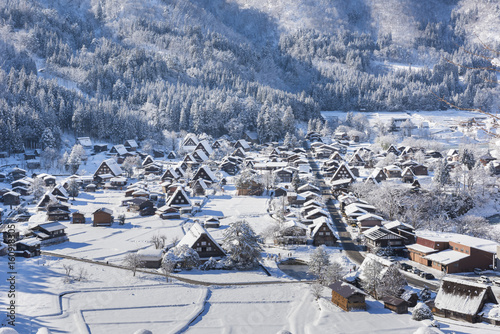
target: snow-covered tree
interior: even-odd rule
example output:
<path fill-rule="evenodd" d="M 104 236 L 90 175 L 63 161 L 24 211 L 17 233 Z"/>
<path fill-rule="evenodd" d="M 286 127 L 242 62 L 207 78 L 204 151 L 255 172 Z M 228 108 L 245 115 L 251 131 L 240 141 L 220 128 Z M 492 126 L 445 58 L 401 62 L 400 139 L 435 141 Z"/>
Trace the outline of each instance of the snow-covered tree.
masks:
<path fill-rule="evenodd" d="M 380 296 L 380 288 L 382 284 L 381 277 L 381 273 L 384 267 L 379 261 L 373 260 L 367 260 L 366 257 L 364 261 L 368 261 L 366 265 L 363 268 L 362 276 L 361 285 L 366 292 L 377 298 Z"/>
<path fill-rule="evenodd" d="M 258 242 L 257 236 L 249 224 L 244 219 L 231 224 L 224 232 L 223 247 L 228 252 L 228 262 L 233 265 L 239 268 L 250 268 L 258 265 L 261 255 L 261 248 Z"/>
<path fill-rule="evenodd" d="M 29 191 L 33 195 L 34 199 L 38 201 L 45 193 L 47 190 L 44 180 L 41 178 L 35 177 L 37 178 L 34 178 L 32 183 L 31 183 Z"/>
<path fill-rule="evenodd" d="M 324 287 L 322 284 L 318 283 L 314 283 L 310 285 L 310 289 L 313 296 L 317 301 L 321 296 L 322 294 L 323 289 L 324 291 Z"/>
<path fill-rule="evenodd" d="M 177 264 L 177 262 L 175 261 L 173 261 L 172 257 L 168 257 L 164 256 L 162 260 L 161 267 L 162 270 L 165 276 L 166 282 L 168 282 L 170 274 L 173 272 Z"/>
<path fill-rule="evenodd" d="M 86 159 L 86 153 L 83 147 L 79 144 L 75 144 L 73 147 L 66 163 L 71 169 L 71 171 L 74 175 L 77 172 L 82 161 Z"/>
<path fill-rule="evenodd" d="M 73 200 L 78 196 L 80 187 L 79 186 L 78 182 L 74 179 L 72 179 L 68 181 L 68 185 L 67 189 L 68 195 L 72 197 L 73 199 Z"/>
<path fill-rule="evenodd" d="M 437 164 L 435 168 L 434 169 L 434 173 L 433 182 L 440 188 L 444 187 L 445 185 L 449 183 L 450 179 L 450 174 L 448 165 L 445 159 L 441 159 Z"/>
<path fill-rule="evenodd" d="M 137 253 L 131 253 L 127 254 L 124 260 L 124 265 L 129 268 L 133 273 L 134 277 L 138 268 L 143 266 L 144 264 L 140 257 Z"/>
<path fill-rule="evenodd" d="M 197 267 L 200 263 L 200 259 L 198 253 L 193 249 L 184 243 L 183 245 L 177 246 L 172 248 L 164 255 L 163 259 L 164 263 L 166 261 L 174 262 L 183 268 L 190 269 Z"/>
<path fill-rule="evenodd" d="M 406 279 L 402 275 L 396 265 L 390 265 L 386 271 L 383 277 L 383 279 L 380 283 L 379 291 L 381 296 L 398 296 L 402 288 L 407 284 Z"/>
<path fill-rule="evenodd" d="M 325 277 L 326 285 L 339 281 L 343 279 L 343 274 L 344 268 L 341 263 L 337 261 L 333 261 L 327 268 Z"/>
<path fill-rule="evenodd" d="M 141 166 L 141 161 L 139 156 L 129 156 L 124 159 L 124 160 L 121 167 L 127 174 L 129 178 L 133 175 L 134 169 Z"/>
<path fill-rule="evenodd" d="M 414 308 L 412 312 L 412 319 L 418 321 L 424 320 L 427 319 L 433 319 L 433 315 L 431 310 L 425 303 L 421 302 L 419 302 Z"/>
<path fill-rule="evenodd" d="M 327 280 L 327 270 L 330 265 L 330 260 L 329 255 L 325 246 L 321 245 L 314 250 L 310 257 L 308 264 L 308 272 L 316 276 L 319 283 L 325 284 Z"/>

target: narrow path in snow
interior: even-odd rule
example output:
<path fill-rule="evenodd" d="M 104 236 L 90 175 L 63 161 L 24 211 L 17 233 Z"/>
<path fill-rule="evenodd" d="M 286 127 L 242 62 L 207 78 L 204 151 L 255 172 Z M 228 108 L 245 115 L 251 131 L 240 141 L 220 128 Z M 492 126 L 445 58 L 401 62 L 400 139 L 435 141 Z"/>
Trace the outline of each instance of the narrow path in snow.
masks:
<path fill-rule="evenodd" d="M 210 309 L 211 304 L 209 300 L 211 299 L 212 293 L 211 289 L 208 288 L 205 297 L 201 311 L 199 311 L 197 315 L 185 326 L 175 333 L 178 334 L 183 333 L 189 330 L 190 327 L 200 322 L 203 318 L 203 317 L 207 315 Z"/>

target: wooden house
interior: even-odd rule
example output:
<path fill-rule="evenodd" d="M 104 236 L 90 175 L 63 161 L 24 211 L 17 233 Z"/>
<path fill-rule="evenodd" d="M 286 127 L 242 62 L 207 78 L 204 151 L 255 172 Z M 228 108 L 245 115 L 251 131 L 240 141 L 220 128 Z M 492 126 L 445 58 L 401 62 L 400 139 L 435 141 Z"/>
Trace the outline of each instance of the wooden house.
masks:
<path fill-rule="evenodd" d="M 184 151 L 188 151 L 190 152 L 194 150 L 198 144 L 199 142 L 199 140 L 196 135 L 192 134 L 187 134 L 182 143 L 182 148 Z"/>
<path fill-rule="evenodd" d="M 32 258 L 30 257 L 40 256 L 41 252 L 41 243 L 40 239 L 33 237 L 29 238 L 25 238 L 20 240 L 15 243 L 16 249 L 16 255 L 22 256 L 26 258 Z"/>
<path fill-rule="evenodd" d="M 207 228 L 219 228 L 220 226 L 220 221 L 218 217 L 216 217 L 212 216 L 212 217 L 207 218 L 204 223 L 204 227 Z"/>
<path fill-rule="evenodd" d="M 171 180 L 177 180 L 181 177 L 180 176 L 173 168 L 170 168 L 166 170 L 165 171 L 161 177 L 161 180 L 164 181 L 168 179 Z"/>
<path fill-rule="evenodd" d="M 417 304 L 419 299 L 417 290 L 413 289 L 409 288 L 411 289 L 405 289 L 403 293 L 400 296 L 401 299 L 405 300 L 409 308 L 410 307 L 415 307 Z"/>
<path fill-rule="evenodd" d="M 362 157 L 357 153 L 354 153 L 350 159 L 349 158 L 348 164 L 351 166 L 364 166 L 366 163 Z"/>
<path fill-rule="evenodd" d="M 161 175 L 163 171 L 163 168 L 161 164 L 157 162 L 154 162 L 144 166 L 144 174 L 147 175 L 153 174 L 154 175 Z"/>
<path fill-rule="evenodd" d="M 358 228 L 360 232 L 362 232 L 375 226 L 381 226 L 384 219 L 381 217 L 372 213 L 366 213 L 356 218 Z"/>
<path fill-rule="evenodd" d="M 128 152 L 124 145 L 118 144 L 120 145 L 115 145 L 110 149 L 109 154 L 117 156 L 125 156 Z"/>
<path fill-rule="evenodd" d="M 167 155 L 167 159 L 172 160 L 177 158 L 177 156 L 175 152 L 174 151 L 170 151 Z"/>
<path fill-rule="evenodd" d="M 375 226 L 368 229 L 363 232 L 365 243 L 369 251 L 373 251 L 377 249 L 382 249 L 391 248 L 397 255 L 402 255 L 406 249 L 405 244 L 405 237 L 393 232 L 382 226 Z"/>
<path fill-rule="evenodd" d="M 410 167 L 414 175 L 424 175 L 422 176 L 428 175 L 428 168 L 425 166 L 421 164 L 418 164 Z"/>
<path fill-rule="evenodd" d="M 193 180 L 196 180 L 200 178 L 213 183 L 217 181 L 216 177 L 215 176 L 209 167 L 204 165 L 205 166 L 202 166 L 198 169 L 193 177 Z"/>
<path fill-rule="evenodd" d="M 284 222 L 281 227 L 278 234 L 274 238 L 274 245 L 290 245 L 307 244 L 307 235 L 308 227 L 305 225 L 293 219 Z"/>
<path fill-rule="evenodd" d="M 274 171 L 275 175 L 279 178 L 279 181 L 285 183 L 289 183 L 292 181 L 293 177 L 295 171 L 293 169 L 289 168 L 282 168 Z"/>
<path fill-rule="evenodd" d="M 480 313 L 486 303 L 499 304 L 490 286 L 483 284 L 473 282 L 445 276 L 442 280 L 441 286 L 437 293 L 435 300 L 429 304 L 433 313 L 441 317 L 450 318 L 475 323 L 482 321 Z"/>
<path fill-rule="evenodd" d="M 193 181 L 191 185 L 191 188 L 193 192 L 193 196 L 205 196 L 207 193 L 207 191 L 209 188 L 207 184 L 208 181 L 203 180 L 205 179 L 200 178 L 198 179 Z"/>
<path fill-rule="evenodd" d="M 331 179 L 331 181 L 344 180 L 348 180 L 351 182 L 356 179 L 354 175 L 346 163 L 342 163 L 337 169 L 333 175 Z"/>
<path fill-rule="evenodd" d="M 234 144 L 234 148 L 236 149 L 240 148 L 244 150 L 246 152 L 250 150 L 250 145 L 246 140 L 242 139 L 240 139 Z"/>
<path fill-rule="evenodd" d="M 191 212 L 192 208 L 192 204 L 188 196 L 183 188 L 184 187 L 179 186 L 175 191 L 168 199 L 166 203 L 166 206 L 177 208 L 182 212 Z"/>
<path fill-rule="evenodd" d="M 239 168 L 237 164 L 233 162 L 229 161 L 225 161 L 221 163 L 220 168 L 223 171 L 233 176 L 237 174 L 239 170 Z"/>
<path fill-rule="evenodd" d="M 121 168 L 114 159 L 109 159 L 102 161 L 100 165 L 94 174 L 94 179 L 95 179 L 99 176 L 110 175 L 109 179 L 113 177 L 121 176 L 123 172 Z"/>
<path fill-rule="evenodd" d="M 66 226 L 58 222 L 52 222 L 48 223 L 43 223 L 31 228 L 31 233 L 41 240 L 53 239 L 66 236 L 65 230 Z"/>
<path fill-rule="evenodd" d="M 113 223 L 114 219 L 112 210 L 105 208 L 101 208 L 93 212 L 93 225 L 94 227 L 99 226 L 111 226 Z"/>
<path fill-rule="evenodd" d="M 398 156 L 402 153 L 393 145 L 390 145 L 390 146 L 386 151 L 387 154 L 392 153 L 397 156 Z"/>
<path fill-rule="evenodd" d="M 190 247 L 195 250 L 198 254 L 201 260 L 208 260 L 210 257 L 215 258 L 220 258 L 226 255 L 224 251 L 221 247 L 206 230 L 198 223 L 194 223 L 190 229 L 186 234 L 179 242 L 177 246 L 186 245 Z"/>
<path fill-rule="evenodd" d="M 310 236 L 312 240 L 313 245 L 316 246 L 324 245 L 329 246 L 334 246 L 338 240 L 337 233 L 333 229 L 330 223 L 326 218 L 321 218 L 313 220 L 313 224 L 310 228 L 311 230 Z"/>
<path fill-rule="evenodd" d="M 125 149 L 129 152 L 133 152 L 137 151 L 138 147 L 138 145 L 136 141 L 132 139 L 130 140 L 126 140 L 125 144 L 124 145 Z"/>
<path fill-rule="evenodd" d="M 20 194 L 14 191 L 9 191 L 2 196 L 4 204 L 5 205 L 9 205 L 11 206 L 20 204 Z"/>
<path fill-rule="evenodd" d="M 416 240 L 415 230 L 413 226 L 410 225 L 396 220 L 391 222 L 384 223 L 384 227 L 390 231 L 404 237 L 404 243 L 405 245 L 414 244 Z"/>
<path fill-rule="evenodd" d="M 26 170 L 19 168 L 16 167 L 10 171 L 8 175 L 14 180 L 18 180 L 23 178 L 26 177 Z"/>
<path fill-rule="evenodd" d="M 96 144 L 93 146 L 93 150 L 95 154 L 108 151 L 108 147 L 107 144 Z"/>
<path fill-rule="evenodd" d="M 385 308 L 389 309 L 398 314 L 404 314 L 408 313 L 408 305 L 406 301 L 402 299 L 392 296 L 386 296 L 381 299 L 384 303 L 384 308 Z"/>
<path fill-rule="evenodd" d="M 207 140 L 203 140 L 198 143 L 199 144 L 195 147 L 195 151 L 200 150 L 202 150 L 206 156 L 207 157 L 209 157 L 213 152 L 213 150 Z"/>
<path fill-rule="evenodd" d="M 359 309 L 366 310 L 366 305 L 365 298 L 367 295 L 366 293 L 350 284 L 341 281 L 337 281 L 328 286 L 332 291 L 332 297 L 331 301 L 336 305 L 345 311 L 350 311 L 354 309 Z"/>
<path fill-rule="evenodd" d="M 73 224 L 85 224 L 86 220 L 85 215 L 83 213 L 77 212 L 73 212 L 72 215 L 72 220 L 71 220 Z"/>
<path fill-rule="evenodd" d="M 200 149 L 197 149 L 193 151 L 191 155 L 195 160 L 197 163 L 201 163 L 209 159 L 208 157 L 204 151 Z"/>
<path fill-rule="evenodd" d="M 413 183 L 414 179 L 415 181 L 415 176 L 410 167 L 406 167 L 402 173 L 401 178 L 404 183 Z"/>
<path fill-rule="evenodd" d="M 154 163 L 154 159 L 149 155 L 142 161 L 142 165 L 143 167 L 152 163 Z"/>
<path fill-rule="evenodd" d="M 180 211 L 178 208 L 167 206 L 163 206 L 156 210 L 156 214 L 161 218 L 164 219 L 179 219 L 180 217 Z"/>
<path fill-rule="evenodd" d="M 243 149 L 239 147 L 240 148 L 235 149 L 232 154 L 232 156 L 236 156 L 239 157 L 244 158 L 246 157 L 246 153 L 245 153 L 244 149 Z"/>
<path fill-rule="evenodd" d="M 402 174 L 402 169 L 398 166 L 394 165 L 390 165 L 383 168 L 384 172 L 387 176 L 389 178 L 401 178 Z"/>
<path fill-rule="evenodd" d="M 379 168 L 375 168 L 371 174 L 370 174 L 369 178 L 371 178 L 377 182 L 378 183 L 379 183 L 386 180 L 387 179 L 387 175 L 385 173 L 383 169 Z"/>
<path fill-rule="evenodd" d="M 69 206 L 61 203 L 49 203 L 47 206 L 47 219 L 48 221 L 52 221 L 69 220 L 70 215 Z"/>

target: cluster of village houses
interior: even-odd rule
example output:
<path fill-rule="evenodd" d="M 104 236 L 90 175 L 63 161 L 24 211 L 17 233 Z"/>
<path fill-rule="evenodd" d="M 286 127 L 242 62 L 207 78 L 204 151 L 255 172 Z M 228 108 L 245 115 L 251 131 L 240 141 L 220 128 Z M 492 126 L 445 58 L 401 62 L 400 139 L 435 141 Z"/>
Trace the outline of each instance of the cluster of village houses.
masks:
<path fill-rule="evenodd" d="M 108 158 L 103 160 L 93 175 L 71 176 L 59 185 L 54 176 L 46 174 L 28 176 L 26 170 L 14 168 L 5 174 L 0 173 L 0 181 L 10 180 L 12 189 L 0 189 L 0 197 L 5 207 L 19 205 L 23 197 L 28 195 L 34 178 L 41 178 L 48 190 L 36 204 L 36 210 L 47 212 L 47 222 L 32 226 L 24 236 L 15 231 L 17 255 L 28 257 L 40 255 L 40 247 L 66 241 L 65 225 L 58 221 L 70 221 L 74 224 L 86 223 L 88 217 L 70 208 L 68 189 L 71 179 L 78 183 L 81 191 L 94 192 L 100 189 L 113 189 L 123 191 L 125 198 L 122 203 L 130 211 L 144 216 L 157 215 L 163 219 L 177 219 L 188 216 L 199 209 L 200 202 L 193 203 L 192 198 L 210 194 L 213 188 L 225 185 L 224 173 L 234 176 L 244 169 L 263 178 L 273 176 L 278 183 L 270 184 L 252 179 L 236 187 L 237 195 L 258 196 L 268 189 L 274 198 L 283 200 L 283 219 L 273 241 L 276 245 L 305 244 L 333 246 L 338 244 L 339 237 L 323 199 L 322 191 L 311 179 L 310 157 L 320 163 L 321 173 L 338 201 L 343 219 L 358 230 L 368 250 L 390 249 L 393 254 L 407 257 L 418 263 L 448 273 L 472 271 L 476 268 L 490 269 L 498 250 L 496 243 L 471 237 L 441 233 L 415 232 L 412 226 L 398 221 L 385 221 L 375 207 L 349 194 L 349 186 L 354 182 L 383 182 L 387 180 L 400 180 L 417 192 L 421 189 L 417 177 L 428 175 L 428 167 L 413 160 L 415 152 L 421 152 L 429 159 L 444 158 L 441 153 L 420 148 L 391 146 L 384 152 L 376 154 L 365 148 L 360 148 L 350 155 L 346 154 L 349 143 L 344 132 L 326 140 L 317 133 L 311 131 L 306 137 L 310 143 L 309 152 L 302 148 L 291 148 L 275 143 L 268 144 L 265 154 L 254 154 L 257 147 L 255 134 L 246 134 L 246 138 L 232 143 L 222 138 L 211 143 L 191 134 L 185 137 L 180 151 L 186 154 L 179 158 L 176 153 L 154 150 L 152 155 L 142 154 L 136 140 L 128 140 L 122 145 L 115 145 L 108 150 L 107 145 L 92 145 L 90 138 L 78 138 L 79 144 L 95 153 L 107 152 Z M 486 303 L 497 303 L 489 286 L 453 279 L 445 280 L 432 307 L 436 313 L 478 322 L 481 318 L 479 313 Z M 219 217 L 209 217 L 204 221 L 195 223 L 178 244 L 192 247 L 203 260 L 222 258 L 226 253 L 205 228 L 220 227 Z M 363 291 L 345 282 L 331 284 L 333 302 L 346 311 L 355 308 L 365 308 Z M 163 192 L 154 193 L 149 190 L 147 181 L 139 181 L 131 184 L 120 166 L 128 156 L 141 156 L 142 163 L 139 169 L 143 175 L 156 175 Z M 103 207 L 92 213 L 92 226 L 109 226 L 119 219 L 110 208 Z M 140 250 L 146 267 L 159 267 L 163 250 Z M 407 298 L 387 297 L 386 306 L 398 312 L 404 312 L 410 304 Z M 373 164 L 389 154 L 396 156 L 396 162 L 382 168 L 374 168 Z M 231 148 L 231 152 L 219 161 L 210 161 L 213 151 L 222 147 Z M 466 311 L 458 307 L 447 309 L 445 304 L 455 305 L 464 299 L 478 301 L 475 309 L 468 302 Z M 17 221 L 29 221 L 30 214 L 26 212 L 8 218 Z M 450 163 L 458 163 L 458 151 L 449 151 L 447 157 Z M 361 168 L 373 170 L 368 177 L 362 178 L 359 173 Z M 484 155 L 480 162 L 490 163 L 493 158 Z M 293 186 L 295 179 L 309 180 Z M 447 298 L 454 301 L 442 302 Z"/>

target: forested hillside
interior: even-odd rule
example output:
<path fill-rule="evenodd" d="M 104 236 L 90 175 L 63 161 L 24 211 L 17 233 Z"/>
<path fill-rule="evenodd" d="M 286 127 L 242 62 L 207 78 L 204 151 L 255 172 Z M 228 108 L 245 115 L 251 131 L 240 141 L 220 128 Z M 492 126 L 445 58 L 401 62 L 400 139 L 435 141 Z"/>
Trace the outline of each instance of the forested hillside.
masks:
<path fill-rule="evenodd" d="M 262 140 L 276 140 L 293 131 L 293 119 L 305 121 L 319 116 L 319 110 L 436 110 L 447 107 L 432 94 L 438 94 L 463 107 L 480 106 L 487 109 L 495 104 L 493 76 L 486 71 L 458 68 L 444 61 L 444 56 L 471 68 L 486 65 L 485 60 L 464 51 L 460 46 L 473 53 L 483 52 L 473 27 L 486 21 L 491 25 L 497 24 L 500 10 L 496 2 L 485 0 L 471 2 L 447 0 L 418 1 L 414 0 L 369 1 L 283 0 L 278 1 L 228 0 L 155 0 L 151 1 L 85 0 L 0 0 L 0 150 L 17 151 L 24 145 L 39 143 L 44 148 L 58 145 L 61 134 L 65 132 L 118 142 L 129 138 L 161 140 L 165 131 L 188 131 L 216 136 L 227 134 L 237 137 L 245 130 L 259 131 Z M 481 37 L 496 49 L 492 33 Z"/>

